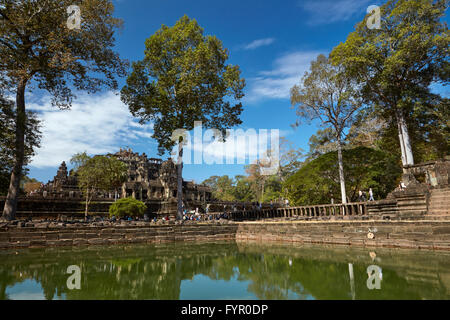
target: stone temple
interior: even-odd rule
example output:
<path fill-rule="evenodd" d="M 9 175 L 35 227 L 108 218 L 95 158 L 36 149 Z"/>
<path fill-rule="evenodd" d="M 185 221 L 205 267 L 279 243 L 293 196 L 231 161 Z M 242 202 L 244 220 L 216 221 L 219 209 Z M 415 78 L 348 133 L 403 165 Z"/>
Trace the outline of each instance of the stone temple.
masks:
<path fill-rule="evenodd" d="M 176 202 L 177 194 L 177 172 L 175 163 L 170 159 L 164 162 L 160 159 L 150 158 L 144 153 L 141 155 L 132 151 L 131 149 L 125 150 L 120 149 L 120 151 L 112 155 L 126 164 L 128 168 L 127 181 L 123 184 L 121 189 L 114 192 L 106 191 L 101 191 L 97 194 L 97 198 L 106 199 L 113 199 L 131 197 L 146 202 L 153 201 Z M 77 185 L 77 175 L 72 170 L 68 172 L 67 167 L 64 161 L 59 168 L 56 175 L 53 180 L 42 186 L 35 196 L 41 196 L 45 198 L 76 198 L 81 199 L 83 196 L 81 191 Z M 189 202 L 204 203 L 211 200 L 212 194 L 210 188 L 187 181 L 183 181 L 183 200 Z"/>

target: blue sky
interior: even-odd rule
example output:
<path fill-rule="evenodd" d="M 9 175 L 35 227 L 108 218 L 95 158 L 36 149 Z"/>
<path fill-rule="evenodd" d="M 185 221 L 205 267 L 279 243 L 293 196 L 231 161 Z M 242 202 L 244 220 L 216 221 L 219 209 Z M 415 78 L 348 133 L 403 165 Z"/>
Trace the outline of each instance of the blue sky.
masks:
<path fill-rule="evenodd" d="M 191 1 L 179 0 L 116 0 L 116 16 L 124 19 L 124 27 L 117 35 L 116 49 L 122 57 L 131 61 L 142 59 L 144 50 L 144 41 L 164 24 L 171 26 L 185 14 L 196 19 L 206 34 L 216 35 L 230 51 L 229 63 L 239 65 L 247 84 L 245 91 L 242 129 L 276 129 L 297 147 L 307 150 L 309 137 L 317 131 L 317 125 L 304 125 L 294 131 L 290 125 L 295 122 L 295 111 L 291 108 L 289 100 L 289 89 L 298 82 L 312 60 L 320 53 L 327 54 L 353 30 L 355 24 L 364 18 L 368 6 L 381 2 L 370 0 L 307 0 L 303 1 L 241 0 L 216 1 L 196 0 Z M 151 137 L 151 125 L 142 127 L 131 117 L 126 106 L 121 103 L 119 97 L 110 92 L 104 92 L 91 96 L 79 93 L 71 111 L 60 111 L 51 107 L 47 96 L 29 96 L 29 108 L 39 111 L 43 124 L 43 144 L 30 166 L 30 176 L 45 182 L 53 178 L 60 163 L 69 160 L 74 153 L 85 151 L 91 154 L 101 154 L 118 151 L 120 147 L 129 147 L 136 151 L 157 157 L 157 145 Z M 228 165 L 184 165 L 184 179 L 200 182 L 212 175 L 235 175 L 244 173 L 243 164 Z M 120 85 L 124 84 L 125 79 L 120 79 Z"/>

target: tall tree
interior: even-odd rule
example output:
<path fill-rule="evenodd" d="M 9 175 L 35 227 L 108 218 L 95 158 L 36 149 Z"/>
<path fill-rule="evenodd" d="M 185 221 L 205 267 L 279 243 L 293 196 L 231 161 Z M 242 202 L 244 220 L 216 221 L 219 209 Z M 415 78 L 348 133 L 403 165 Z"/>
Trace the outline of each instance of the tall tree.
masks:
<path fill-rule="evenodd" d="M 235 182 L 230 178 L 226 175 L 224 176 L 212 176 L 204 181 L 203 180 L 203 184 L 211 188 L 213 197 L 220 200 L 227 201 L 234 201 L 235 199 L 233 194 Z"/>
<path fill-rule="evenodd" d="M 298 149 L 294 148 L 292 142 L 281 136 L 280 141 L 280 159 L 279 163 L 280 163 L 278 175 L 280 180 L 284 182 L 287 178 L 293 174 L 301 167 L 302 163 L 301 159 L 304 157 L 302 149 Z"/>
<path fill-rule="evenodd" d="M 2 216 L 7 219 L 14 219 L 16 210 L 19 185 L 24 159 L 24 141 L 26 122 L 26 110 L 25 93 L 30 86 L 44 90 L 51 94 L 53 105 L 63 108 L 69 108 L 74 97 L 71 89 L 85 90 L 89 93 L 93 93 L 105 86 L 113 89 L 117 88 L 116 74 L 125 75 L 126 65 L 113 50 L 115 29 L 121 25 L 121 21 L 112 16 L 114 8 L 111 0 L 0 0 L 0 87 L 15 95 L 16 105 L 14 163 L 11 175 L 8 193 Z M 78 11 L 82 16 L 78 20 Z"/>
<path fill-rule="evenodd" d="M 342 147 L 345 136 L 344 130 L 353 123 L 356 113 L 362 106 L 355 84 L 343 71 L 341 66 L 336 66 L 332 65 L 328 58 L 323 55 L 319 55 L 316 60 L 311 63 L 310 71 L 305 73 L 300 85 L 294 86 L 291 90 L 291 102 L 293 106 L 297 106 L 297 114 L 300 121 L 305 120 L 309 121 L 317 119 L 321 121 L 322 126 L 330 128 L 337 144 L 342 204 L 347 202 L 342 154 Z M 296 125 L 301 124 L 298 121 Z"/>
<path fill-rule="evenodd" d="M 154 132 L 153 136 L 159 143 L 158 149 L 160 154 L 170 150 L 178 143 L 178 159 L 177 163 L 178 181 L 177 195 L 178 203 L 177 218 L 182 219 L 182 167 L 183 145 L 185 141 L 183 135 L 177 133 L 193 130 L 195 121 L 201 121 L 204 128 L 216 129 L 224 138 L 227 129 L 242 123 L 239 117 L 242 111 L 242 104 L 237 102 L 244 96 L 243 91 L 246 82 L 240 78 L 239 66 L 225 65 L 228 58 L 228 51 L 222 45 L 221 41 L 214 36 L 205 36 L 202 29 L 194 19 L 184 16 L 172 27 L 164 26 L 146 40 L 145 56 L 143 60 L 133 63 L 133 70 L 121 92 L 122 101 L 129 106 L 130 111 L 134 116 L 139 117 L 142 123 L 149 121 L 154 121 Z"/>
<path fill-rule="evenodd" d="M 85 217 L 87 220 L 88 214 L 88 208 L 91 201 L 98 191 L 108 192 L 115 190 L 114 191 L 126 181 L 127 173 L 128 169 L 126 164 L 117 159 L 113 156 L 95 156 L 91 158 L 85 153 L 80 153 L 73 156 L 70 163 L 74 164 L 77 176 L 78 185 L 86 197 L 85 204 Z"/>
<path fill-rule="evenodd" d="M 245 167 L 245 170 L 248 175 L 247 179 L 251 184 L 253 191 L 256 196 L 256 198 L 259 202 L 263 202 L 266 183 L 271 176 L 264 173 L 264 169 L 270 166 L 269 159 L 258 159 L 253 163 Z"/>
<path fill-rule="evenodd" d="M 354 147 L 361 146 L 365 146 L 371 148 L 375 148 L 379 147 L 379 142 L 388 127 L 388 123 L 374 112 L 372 108 L 368 108 L 359 113 L 355 122 L 350 129 L 347 138 L 348 144 Z"/>
<path fill-rule="evenodd" d="M 332 128 L 328 127 L 329 128 L 320 129 L 314 134 L 310 138 L 308 143 L 309 147 L 309 151 L 307 155 L 307 161 L 313 160 L 321 155 L 337 150 L 337 146 L 336 139 L 334 132 Z"/>
<path fill-rule="evenodd" d="M 442 101 L 434 101 L 429 105 L 423 105 L 419 108 L 415 108 L 408 118 L 407 124 L 409 128 L 415 128 L 409 132 L 415 161 L 419 162 L 424 162 L 443 158 L 450 153 L 450 108 L 449 99 L 439 99 Z M 347 138 L 348 145 L 352 147 L 361 146 L 365 146 L 389 152 L 397 156 L 399 166 L 402 166 L 401 155 L 401 151 L 399 147 L 398 130 L 396 120 L 392 118 L 387 121 L 373 108 L 368 108 L 366 112 L 362 112 L 358 114 L 357 120 L 350 129 Z"/>
<path fill-rule="evenodd" d="M 361 84 L 366 102 L 374 105 L 388 122 L 391 118 L 396 119 L 403 166 L 414 164 L 413 149 L 407 124 L 415 109 L 426 107 L 430 100 L 439 98 L 430 92 L 430 85 L 434 82 L 441 82 L 448 83 L 450 68 L 448 59 L 450 35 L 446 23 L 442 21 L 449 4 L 449 0 L 391 0 L 381 7 L 381 24 L 380 29 L 370 29 L 365 25 L 368 17 L 357 25 L 355 31 L 350 34 L 345 42 L 337 46 L 331 54 L 332 62 L 344 65 L 347 72 Z"/>
<path fill-rule="evenodd" d="M 358 191 L 372 189 L 377 199 L 382 199 L 397 186 L 401 171 L 395 160 L 395 156 L 390 153 L 365 147 L 358 147 L 356 148 L 343 150 L 343 161 L 346 174 L 346 183 L 348 190 L 348 198 L 352 201 L 358 200 Z M 319 157 L 307 163 L 284 183 L 283 187 L 287 193 L 292 204 L 297 205 L 325 204 L 330 203 L 331 199 L 336 199 L 336 196 L 339 192 L 340 187 L 339 170 L 336 161 L 337 152 L 333 151 L 319 156 Z"/>
<path fill-rule="evenodd" d="M 8 191 L 11 171 L 14 166 L 15 127 L 16 112 L 13 101 L 6 99 L 0 96 L 0 195 L 6 195 Z M 39 148 L 41 139 L 40 122 L 35 113 L 28 111 L 26 113 L 25 127 L 24 156 L 24 165 L 28 164 L 35 153 L 35 149 Z M 26 174 L 27 169 L 23 166 L 22 171 L 22 177 Z"/>
<path fill-rule="evenodd" d="M 246 176 L 240 175 L 236 175 L 235 178 L 236 184 L 234 190 L 234 194 L 235 198 L 237 201 L 246 202 L 250 202 L 254 201 L 258 198 L 257 197 L 252 187 L 252 184 Z"/>

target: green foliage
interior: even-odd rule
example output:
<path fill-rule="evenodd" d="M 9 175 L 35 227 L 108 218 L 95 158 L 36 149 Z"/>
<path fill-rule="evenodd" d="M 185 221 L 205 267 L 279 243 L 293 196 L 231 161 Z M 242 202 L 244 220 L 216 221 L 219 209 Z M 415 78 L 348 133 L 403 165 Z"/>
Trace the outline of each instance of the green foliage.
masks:
<path fill-rule="evenodd" d="M 446 24 L 440 20 L 448 7 L 448 0 L 391 0 L 381 7 L 382 21 L 381 30 L 369 30 L 366 25 L 366 19 L 358 24 L 355 31 L 350 34 L 345 42 L 336 47 L 331 54 L 332 60 L 336 63 L 342 63 L 350 74 L 361 81 L 365 97 L 385 111 L 394 108 L 410 108 L 418 98 L 426 98 L 431 96 L 429 86 L 434 81 L 448 82 L 448 61 L 450 36 Z"/>
<path fill-rule="evenodd" d="M 377 199 L 383 199 L 388 193 L 394 189 L 401 172 L 395 158 L 391 155 L 383 152 L 364 147 L 359 147 L 343 151 L 343 161 L 346 174 L 347 194 L 351 201 L 357 200 L 359 190 L 363 190 L 367 191 L 371 187 Z M 325 204 L 330 203 L 333 198 L 336 204 L 340 194 L 339 175 L 337 161 L 337 152 L 329 152 L 306 164 L 283 185 L 288 197 L 292 204 L 297 205 Z"/>
<path fill-rule="evenodd" d="M 279 175 L 265 176 L 264 179 L 264 183 L 262 184 L 257 180 L 248 176 L 237 175 L 234 179 L 231 179 L 227 176 L 213 176 L 202 182 L 213 190 L 213 198 L 224 201 L 251 202 L 259 201 L 264 202 L 269 202 L 272 200 L 277 200 L 281 198 L 282 194 L 282 184 Z M 262 187 L 264 187 L 264 192 L 262 193 Z"/>
<path fill-rule="evenodd" d="M 342 151 L 343 139 L 345 136 L 345 129 L 349 127 L 354 123 L 357 112 L 362 108 L 363 102 L 357 89 L 356 81 L 346 73 L 342 65 L 333 65 L 330 59 L 321 54 L 311 64 L 310 70 L 303 77 L 300 85 L 295 85 L 291 90 L 291 104 L 297 107 L 297 115 L 299 119 L 296 124 L 298 126 L 300 120 L 305 120 L 309 122 L 313 120 L 319 120 L 322 127 L 324 127 L 330 138 L 335 141 L 338 152 L 338 159 L 342 201 L 346 202 L 345 172 L 342 162 Z"/>
<path fill-rule="evenodd" d="M 303 77 L 300 84 L 294 86 L 291 90 L 291 105 L 298 107 L 296 112 L 300 122 L 305 119 L 308 123 L 313 120 L 319 120 L 323 127 L 332 129 L 330 133 L 335 139 L 339 141 L 344 133 L 344 129 L 350 126 L 353 122 L 355 114 L 362 107 L 362 102 L 354 85 L 354 80 L 346 75 L 342 66 L 334 66 L 328 58 L 323 55 L 319 55 L 316 60 L 311 63 L 310 69 Z M 301 124 L 298 121 L 296 125 Z"/>
<path fill-rule="evenodd" d="M 262 202 L 269 203 L 267 202 L 279 200 L 283 195 L 282 191 L 282 184 L 280 178 L 277 176 L 269 176 L 266 181 L 265 184 L 264 194 L 262 200 Z"/>
<path fill-rule="evenodd" d="M 95 92 L 104 85 L 114 89 L 118 87 L 114 74 L 125 75 L 126 65 L 112 49 L 114 45 L 114 31 L 121 26 L 122 21 L 113 17 L 114 6 L 111 0 L 90 0 L 86 1 L 76 0 L 23 0 L 19 1 L 1 0 L 0 15 L 2 22 L 0 26 L 0 87 L 15 88 L 21 83 L 28 83 L 33 80 L 36 86 L 49 92 L 53 97 L 52 103 L 60 107 L 69 107 L 73 98 L 72 89 L 85 90 L 91 93 Z M 68 15 L 67 8 L 72 5 L 79 5 L 82 15 L 81 29 L 68 29 L 67 24 Z"/>
<path fill-rule="evenodd" d="M 248 202 L 252 202 L 257 200 L 256 196 L 254 192 L 254 188 L 252 188 L 252 184 L 247 178 L 247 177 L 240 175 L 239 175 L 235 177 L 234 193 L 233 191 L 233 193 L 236 201 Z"/>
<path fill-rule="evenodd" d="M 450 108 L 449 99 L 443 99 L 440 103 L 427 107 L 416 108 L 411 116 L 408 120 L 408 127 L 414 130 L 409 130 L 415 162 L 420 163 L 443 158 L 450 153 Z M 360 114 L 356 123 L 352 127 L 348 136 L 348 145 L 353 147 L 360 146 L 365 146 L 391 153 L 400 159 L 401 155 L 398 136 L 398 126 L 394 119 L 387 121 L 383 120 L 373 109 L 368 112 Z M 401 165 L 400 161 L 397 162 Z"/>
<path fill-rule="evenodd" d="M 448 0 L 391 0 L 381 7 L 381 29 L 369 30 L 366 25 L 367 18 L 356 26 L 355 31 L 350 34 L 345 42 L 338 45 L 330 55 L 334 64 L 344 66 L 347 74 L 358 82 L 365 102 L 373 106 L 378 116 L 391 126 L 394 121 L 404 119 L 407 124 L 414 156 L 418 162 L 431 158 L 440 157 L 448 151 L 448 133 L 445 129 L 448 124 L 448 101 L 431 92 L 431 84 L 436 83 L 448 84 L 450 72 L 449 60 L 450 36 L 447 25 L 442 19 L 448 7 Z M 389 143 L 395 148 L 400 148 Z"/>
<path fill-rule="evenodd" d="M 242 111 L 242 103 L 232 104 L 232 100 L 239 100 L 244 97 L 243 89 L 246 82 L 240 78 L 239 66 L 225 65 L 228 58 L 228 50 L 222 47 L 222 42 L 214 36 L 203 36 L 203 30 L 196 21 L 184 16 L 172 27 L 163 26 L 145 42 L 146 47 L 144 59 L 133 63 L 133 70 L 121 92 L 121 100 L 129 106 L 130 111 L 143 122 L 151 120 L 154 124 L 154 131 L 153 138 L 158 141 L 158 149 L 161 154 L 171 149 L 178 141 L 172 141 L 172 132 L 178 129 L 193 130 L 195 121 L 202 121 L 203 127 L 219 129 L 224 135 L 226 129 L 242 123 L 239 117 Z"/>
<path fill-rule="evenodd" d="M 177 195 L 178 205 L 177 218 L 182 219 L 182 158 L 185 132 L 194 129 L 195 121 L 201 121 L 203 127 L 218 130 L 224 139 L 226 135 L 226 130 L 242 123 L 240 116 L 243 109 L 242 104 L 237 102 L 244 97 L 243 89 L 245 85 L 245 80 L 240 78 L 239 66 L 227 65 L 228 55 L 228 50 L 222 47 L 222 43 L 216 36 L 203 36 L 203 30 L 196 21 L 191 19 L 185 15 L 172 27 L 163 26 L 145 42 L 145 59 L 133 63 L 132 72 L 127 79 L 126 85 L 121 89 L 121 99 L 129 108 L 133 116 L 140 118 L 141 123 L 152 121 L 154 133 L 152 137 L 158 142 L 158 151 L 160 155 L 170 150 L 178 143 L 178 159 L 180 163 L 177 167 L 178 190 Z"/>
<path fill-rule="evenodd" d="M 333 151 L 337 150 L 337 146 L 336 139 L 331 128 L 326 128 L 322 130 L 318 130 L 316 134 L 312 135 L 309 140 L 309 151 L 307 155 L 308 160 L 314 159 L 323 154 Z"/>
<path fill-rule="evenodd" d="M 11 173 L 14 163 L 15 143 L 15 124 L 16 112 L 13 102 L 0 96 L 0 195 L 7 195 Z M 35 153 L 35 149 L 39 148 L 41 139 L 40 122 L 34 112 L 28 111 L 26 115 L 25 142 L 24 150 L 25 154 L 24 164 L 28 164 Z M 27 172 L 27 168 L 23 168 L 22 173 L 24 176 Z"/>
<path fill-rule="evenodd" d="M 86 216 L 87 214 L 88 206 L 95 193 L 99 191 L 104 191 L 106 192 L 114 190 L 120 187 L 126 180 L 127 168 L 126 164 L 111 156 L 95 156 L 91 158 L 85 153 L 79 153 L 72 157 L 71 161 L 75 166 L 76 173 L 77 175 L 78 185 L 86 197 Z"/>
<path fill-rule="evenodd" d="M 133 198 L 124 198 L 117 201 L 110 206 L 109 211 L 111 218 L 112 216 L 121 217 L 128 216 L 132 217 L 143 216 L 147 209 L 147 206 L 142 202 Z"/>
<path fill-rule="evenodd" d="M 15 95 L 16 105 L 14 159 L 8 196 L 3 212 L 3 217 L 11 221 L 15 218 L 17 198 L 22 173 L 26 158 L 27 117 L 25 97 L 29 87 L 47 91 L 52 97 L 51 103 L 60 108 L 70 108 L 74 95 L 72 90 L 81 90 L 94 93 L 105 87 L 115 90 L 118 86 L 115 76 L 126 75 L 126 65 L 112 49 L 115 41 L 114 36 L 115 29 L 121 25 L 121 20 L 112 17 L 114 7 L 111 0 L 0 0 L 0 94 Z M 68 27 L 68 19 L 67 8 L 72 5 L 77 5 L 82 12 L 81 29 L 72 29 Z"/>
<path fill-rule="evenodd" d="M 71 162 L 74 163 L 81 160 L 76 168 L 76 170 L 79 186 L 84 192 L 102 191 L 110 191 L 121 186 L 122 183 L 126 180 L 127 166 L 122 162 L 111 156 L 95 156 L 91 158 L 84 153 L 73 156 Z"/>
<path fill-rule="evenodd" d="M 204 181 L 203 184 L 209 187 L 213 190 L 213 197 L 225 201 L 235 201 L 234 188 L 234 181 L 226 175 L 224 176 L 213 176 Z"/>
<path fill-rule="evenodd" d="M 283 137 L 280 137 L 280 150 L 279 173 L 278 175 L 281 181 L 284 181 L 293 174 L 301 167 L 302 163 L 302 158 L 304 158 L 303 150 L 299 148 L 295 148 L 292 143 L 292 142 Z"/>
<path fill-rule="evenodd" d="M 438 99 L 441 101 L 434 101 L 430 104 L 414 108 L 413 112 L 409 120 L 409 126 L 414 129 L 411 131 L 411 138 L 413 142 L 413 149 L 415 158 L 418 163 L 443 158 L 447 155 L 450 155 L 450 99 L 447 98 L 443 99 Z"/>

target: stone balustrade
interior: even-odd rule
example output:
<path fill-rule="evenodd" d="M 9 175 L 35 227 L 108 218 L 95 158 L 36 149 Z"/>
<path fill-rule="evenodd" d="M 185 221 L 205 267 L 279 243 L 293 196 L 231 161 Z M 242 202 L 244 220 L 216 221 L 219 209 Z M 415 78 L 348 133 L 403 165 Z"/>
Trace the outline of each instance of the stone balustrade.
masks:
<path fill-rule="evenodd" d="M 306 206 L 262 209 L 260 210 L 241 210 L 229 213 L 232 220 L 240 221 L 251 220 L 271 219 L 276 218 L 296 218 L 308 220 L 312 220 L 317 219 L 321 220 L 332 219 L 344 219 L 368 217 L 367 202 L 362 202 L 360 203 L 334 204 Z"/>

